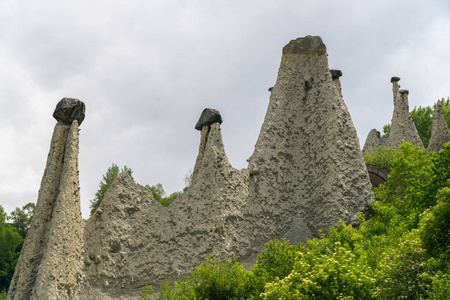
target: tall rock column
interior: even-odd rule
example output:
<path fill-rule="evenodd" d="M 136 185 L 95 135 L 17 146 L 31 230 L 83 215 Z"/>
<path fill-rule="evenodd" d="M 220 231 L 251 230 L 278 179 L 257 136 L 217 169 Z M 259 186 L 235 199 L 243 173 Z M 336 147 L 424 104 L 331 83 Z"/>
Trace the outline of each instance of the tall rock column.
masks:
<path fill-rule="evenodd" d="M 77 99 L 63 98 L 58 105 L 55 111 L 68 118 L 64 121 L 57 115 L 58 122 L 55 127 L 46 166 L 40 188 L 34 217 L 23 246 L 8 293 L 8 299 L 74 299 L 81 277 L 81 257 L 83 246 L 83 221 L 81 215 L 78 170 L 78 152 L 79 148 L 78 131 L 78 123 L 84 119 L 84 104 Z"/>
<path fill-rule="evenodd" d="M 250 202 L 254 204 L 252 210 L 259 211 L 261 215 L 269 215 L 274 216 L 264 224 L 258 225 L 266 235 L 283 236 L 294 242 L 304 241 L 322 229 L 326 231 L 340 219 L 351 222 L 357 217 L 358 212 L 363 211 L 369 203 L 373 201 L 373 193 L 364 162 L 356 132 L 349 113 L 341 96 L 338 74 L 331 74 L 329 70 L 326 49 L 320 37 L 307 36 L 290 42 L 284 48 L 276 84 L 272 90 L 269 105 L 253 155 L 249 158 L 250 186 Z"/>
<path fill-rule="evenodd" d="M 383 147 L 390 147 L 395 149 L 405 140 L 411 143 L 424 149 L 424 147 L 409 111 L 409 106 L 408 99 L 409 91 L 407 90 L 400 89 L 398 82 L 401 79 L 398 77 L 392 77 L 391 81 L 393 85 L 393 93 L 394 109 L 393 116 L 391 121 L 391 125 L 390 134 Z"/>
<path fill-rule="evenodd" d="M 429 151 L 438 152 L 444 148 L 445 143 L 450 142 L 450 131 L 447 125 L 444 115 L 441 101 L 438 101 L 435 108 L 433 124 L 432 125 L 431 136 L 427 150 Z"/>

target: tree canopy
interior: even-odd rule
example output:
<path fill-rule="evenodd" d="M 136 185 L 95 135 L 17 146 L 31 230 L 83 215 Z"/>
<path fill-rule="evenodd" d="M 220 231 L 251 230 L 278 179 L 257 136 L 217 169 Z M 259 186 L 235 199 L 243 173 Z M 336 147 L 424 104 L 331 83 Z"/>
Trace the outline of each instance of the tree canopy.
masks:
<path fill-rule="evenodd" d="M 11 280 L 14 273 L 15 266 L 17 262 L 23 242 L 23 239 L 17 228 L 14 227 L 6 223 L 7 215 L 2 206 L 0 206 L 0 293 L 4 290 L 8 289 Z"/>
<path fill-rule="evenodd" d="M 23 208 L 16 207 L 16 209 L 12 212 L 8 218 L 8 219 L 12 221 L 14 225 L 19 231 L 23 238 L 25 238 L 27 232 L 30 226 L 33 215 L 34 217 L 35 208 L 35 204 L 30 202 L 22 207 Z"/>

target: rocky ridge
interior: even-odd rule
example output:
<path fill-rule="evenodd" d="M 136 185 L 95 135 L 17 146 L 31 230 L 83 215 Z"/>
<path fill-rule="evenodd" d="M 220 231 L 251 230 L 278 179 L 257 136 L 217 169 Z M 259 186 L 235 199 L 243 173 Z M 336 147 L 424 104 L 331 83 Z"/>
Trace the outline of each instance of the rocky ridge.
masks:
<path fill-rule="evenodd" d="M 136 295 L 145 284 L 157 287 L 166 279 L 170 281 L 185 276 L 209 254 L 218 258 L 233 257 L 251 266 L 258 252 L 268 240 L 286 238 L 295 244 L 318 234 L 319 229 L 327 230 L 341 218 L 350 224 L 374 199 L 355 129 L 342 97 L 339 77 L 342 73 L 329 70 L 326 49 L 320 37 L 307 36 L 292 41 L 284 47 L 277 82 L 272 90 L 268 110 L 247 169 L 239 170 L 233 168 L 226 157 L 220 126 L 222 119 L 217 111 L 210 110 L 211 115 L 195 127 L 201 131 L 200 144 L 191 187 L 167 208 L 154 199 L 150 191 L 135 182 L 126 173 L 118 176 L 95 213 L 84 224 L 81 219 L 79 201 L 77 169 L 78 124 L 75 118 L 71 125 L 57 124 L 33 222 L 14 276 L 10 299 L 128 299 L 128 295 Z M 56 129 L 69 132 L 66 138 L 59 138 Z M 66 154 L 61 153 L 65 144 Z"/>

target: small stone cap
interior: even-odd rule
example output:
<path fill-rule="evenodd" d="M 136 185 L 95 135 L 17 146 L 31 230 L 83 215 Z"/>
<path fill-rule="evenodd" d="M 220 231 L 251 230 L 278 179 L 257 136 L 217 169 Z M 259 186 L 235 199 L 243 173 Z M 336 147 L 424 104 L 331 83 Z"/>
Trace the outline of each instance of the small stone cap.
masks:
<path fill-rule="evenodd" d="M 403 94 L 409 95 L 409 90 L 404 89 L 400 89 L 399 92 L 401 95 L 405 95 Z"/>
<path fill-rule="evenodd" d="M 322 40 L 320 36 L 311 36 L 309 35 L 303 38 L 298 38 L 295 40 L 291 40 L 287 45 L 283 47 L 282 54 L 309 54 L 326 55 L 326 47 Z"/>
<path fill-rule="evenodd" d="M 222 125 L 222 119 L 220 114 L 218 110 L 213 109 L 209 108 L 205 108 L 202 113 L 196 125 L 195 124 L 195 129 L 201 131 L 204 126 L 209 126 L 217 122 Z"/>
<path fill-rule="evenodd" d="M 77 120 L 80 126 L 85 118 L 85 104 L 81 101 L 77 99 L 71 98 L 64 98 L 59 101 L 52 116 L 57 120 L 69 125 L 74 121 L 72 120 Z"/>
<path fill-rule="evenodd" d="M 391 84 L 392 82 L 396 82 L 400 81 L 401 78 L 396 76 L 395 76 L 391 78 Z"/>
<path fill-rule="evenodd" d="M 271 92 L 273 88 L 274 87 L 271 87 L 267 90 Z"/>
<path fill-rule="evenodd" d="M 337 79 L 342 76 L 342 71 L 340 70 L 335 69 L 331 69 L 329 70 L 332 76 L 333 81 L 334 80 Z"/>

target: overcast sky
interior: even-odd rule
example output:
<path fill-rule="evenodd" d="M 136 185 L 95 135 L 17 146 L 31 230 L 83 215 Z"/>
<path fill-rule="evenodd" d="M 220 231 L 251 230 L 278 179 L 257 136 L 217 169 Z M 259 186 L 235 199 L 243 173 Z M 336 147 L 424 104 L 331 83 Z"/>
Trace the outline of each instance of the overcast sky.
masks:
<path fill-rule="evenodd" d="M 193 128 L 204 107 L 219 109 L 223 119 L 222 132 L 227 154 L 232 165 L 239 169 L 247 167 L 246 159 L 252 154 L 269 101 L 269 89 L 276 81 L 283 46 L 293 39 L 309 35 L 320 35 L 327 47 L 330 68 L 342 69 L 341 79 L 344 98 L 356 127 L 362 147 L 369 131 L 390 122 L 393 106 L 390 78 L 395 75 L 401 77 L 400 85 L 409 91 L 410 108 L 432 105 L 437 99 L 450 97 L 450 4 L 448 0 L 436 1 L 387 0 L 351 1 L 239 1 L 235 0 L 211 1 L 124 1 L 46 1 L 0 0 L 0 203 L 8 212 L 29 202 L 36 202 L 54 127 L 53 110 L 62 97 L 78 98 L 86 103 L 86 118 L 81 126 L 79 159 L 82 211 L 85 218 L 89 216 L 89 201 L 93 198 L 103 174 L 112 163 L 132 168 L 135 181 L 143 185 L 162 183 L 168 193 L 184 188 L 184 177 L 194 166 L 201 134 Z"/>

